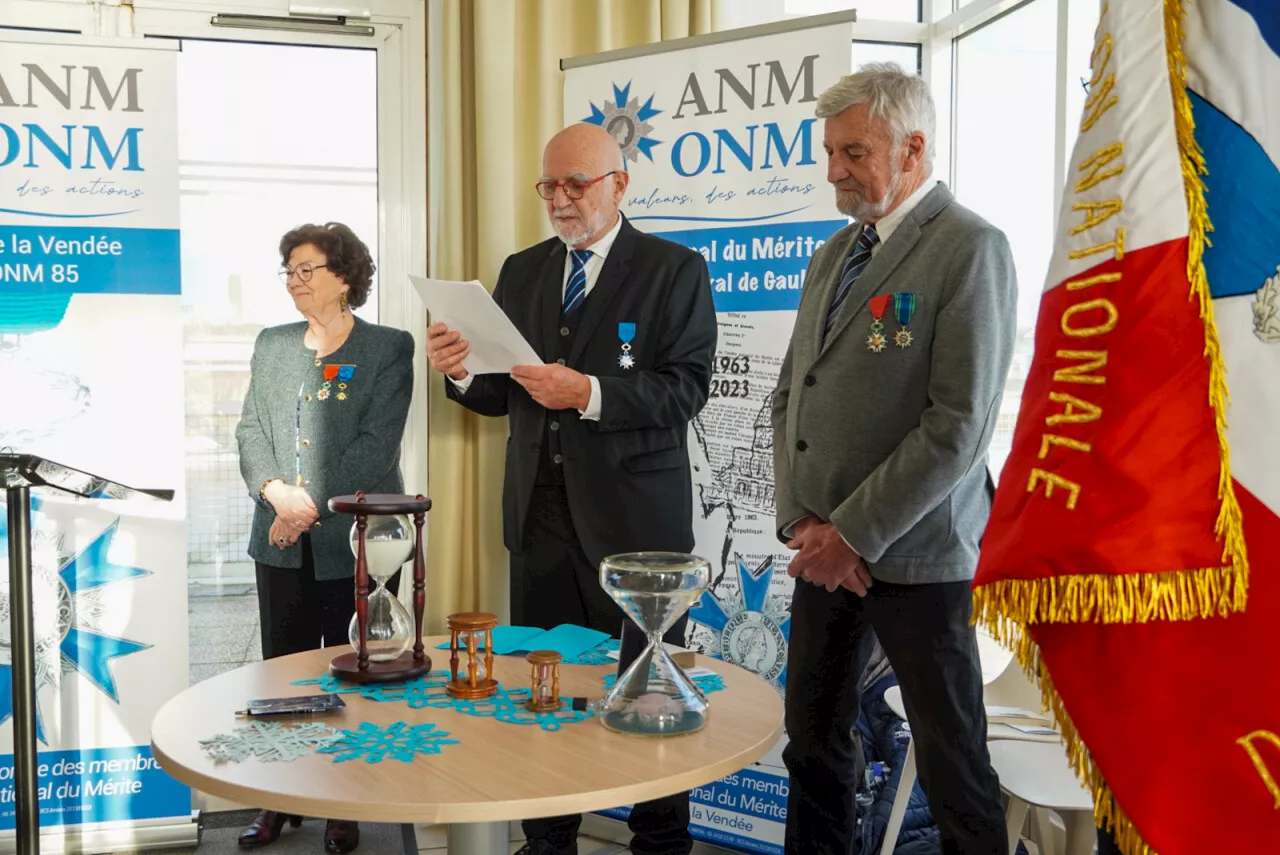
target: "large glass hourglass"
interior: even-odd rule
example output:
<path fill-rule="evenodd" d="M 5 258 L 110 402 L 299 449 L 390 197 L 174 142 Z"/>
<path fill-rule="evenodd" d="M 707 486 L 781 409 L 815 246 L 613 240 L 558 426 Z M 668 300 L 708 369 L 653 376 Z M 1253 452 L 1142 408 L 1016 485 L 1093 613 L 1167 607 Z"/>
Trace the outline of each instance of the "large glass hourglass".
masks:
<path fill-rule="evenodd" d="M 355 611 L 348 634 L 353 649 L 334 658 L 329 670 L 337 679 L 357 683 L 400 681 L 429 673 L 432 661 L 426 655 L 421 634 L 425 603 L 425 564 L 423 550 L 423 529 L 431 501 L 422 496 L 359 493 L 330 499 L 328 507 L 336 513 L 348 513 L 356 518 L 349 537 L 354 558 Z M 386 583 L 411 556 L 413 560 L 413 616 L 386 587 Z"/>
<path fill-rule="evenodd" d="M 414 630 L 412 618 L 400 601 L 386 589 L 386 583 L 410 557 L 414 546 L 412 522 L 407 515 L 370 516 L 365 534 L 365 546 L 369 577 L 376 587 L 369 593 L 366 635 L 368 659 L 374 663 L 383 663 L 395 660 L 407 651 L 414 642 Z M 349 628 L 349 641 L 358 652 L 360 644 L 359 614 L 352 616 Z M 352 553 L 358 557 L 359 521 L 351 526 L 350 538 Z"/>
<path fill-rule="evenodd" d="M 706 724 L 709 706 L 706 697 L 671 658 L 661 641 L 663 634 L 697 601 L 710 582 L 711 565 L 700 557 L 685 554 L 653 552 L 608 556 L 600 565 L 601 586 L 645 632 L 649 644 L 596 707 L 602 725 L 617 732 L 653 736 L 672 736 L 696 732 Z"/>

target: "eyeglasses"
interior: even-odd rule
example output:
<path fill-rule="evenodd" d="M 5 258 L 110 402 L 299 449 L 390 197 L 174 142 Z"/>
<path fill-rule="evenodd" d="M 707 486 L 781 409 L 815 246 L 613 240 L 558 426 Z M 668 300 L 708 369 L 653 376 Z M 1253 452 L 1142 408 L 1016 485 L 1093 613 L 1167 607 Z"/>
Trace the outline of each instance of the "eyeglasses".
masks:
<path fill-rule="evenodd" d="M 292 275 L 296 275 L 301 282 L 306 283 L 310 281 L 315 270 L 327 267 L 327 264 L 313 264 L 309 262 L 303 262 L 293 268 L 284 265 L 279 271 L 280 280 L 287 285 L 289 280 Z"/>
<path fill-rule="evenodd" d="M 534 186 L 541 198 L 551 202 L 555 197 L 557 189 L 563 188 L 566 196 L 571 200 L 581 200 L 587 188 L 601 181 L 611 175 L 616 174 L 617 170 L 613 170 L 589 181 L 583 181 L 571 179 L 561 182 L 545 180 L 539 182 Z"/>

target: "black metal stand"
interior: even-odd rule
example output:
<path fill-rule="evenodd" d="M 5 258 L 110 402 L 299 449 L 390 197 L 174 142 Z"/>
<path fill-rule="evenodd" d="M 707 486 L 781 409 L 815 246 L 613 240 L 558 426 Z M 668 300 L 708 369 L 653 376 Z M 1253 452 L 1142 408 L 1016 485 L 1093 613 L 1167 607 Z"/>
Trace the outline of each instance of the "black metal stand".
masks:
<path fill-rule="evenodd" d="M 13 738 L 17 852 L 23 855 L 39 855 L 39 805 L 38 794 L 35 675 L 33 626 L 32 618 L 30 488 L 25 485 L 7 487 L 9 574 L 9 606 L 12 684 Z"/>
<path fill-rule="evenodd" d="M 39 855 L 40 843 L 38 760 L 32 591 L 31 487 L 46 487 L 90 499 L 121 499 L 144 498 L 172 501 L 173 490 L 145 490 L 133 488 L 32 455 L 15 454 L 7 450 L 0 450 L 0 481 L 6 488 L 8 526 L 10 639 L 12 660 L 12 693 L 16 827 L 16 850 L 19 855 Z"/>

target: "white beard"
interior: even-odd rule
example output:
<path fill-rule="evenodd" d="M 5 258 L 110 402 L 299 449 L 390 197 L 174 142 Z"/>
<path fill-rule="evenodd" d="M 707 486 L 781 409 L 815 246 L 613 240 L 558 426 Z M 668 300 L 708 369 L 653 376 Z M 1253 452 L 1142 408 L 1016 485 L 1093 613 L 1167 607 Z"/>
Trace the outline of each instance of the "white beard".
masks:
<path fill-rule="evenodd" d="M 567 246 L 572 247 L 603 230 L 610 220 L 607 211 L 599 210 L 588 219 L 561 220 L 553 215 L 551 219 L 553 227 L 557 235 Z"/>
<path fill-rule="evenodd" d="M 856 191 L 837 191 L 837 208 L 844 214 L 860 222 L 865 222 L 880 219 L 886 214 L 896 198 L 903 183 L 903 173 L 896 173 L 891 179 L 883 197 L 879 202 L 868 202 L 862 194 Z"/>

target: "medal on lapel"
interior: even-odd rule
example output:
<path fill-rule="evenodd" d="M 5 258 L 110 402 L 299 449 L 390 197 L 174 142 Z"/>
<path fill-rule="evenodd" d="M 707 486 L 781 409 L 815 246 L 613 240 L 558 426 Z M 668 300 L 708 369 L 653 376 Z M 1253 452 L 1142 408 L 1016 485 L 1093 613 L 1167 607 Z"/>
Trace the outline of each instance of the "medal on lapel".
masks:
<path fill-rule="evenodd" d="M 631 369 L 634 365 L 634 358 L 631 353 L 631 343 L 635 336 L 637 325 L 633 322 L 619 322 L 618 327 L 618 335 L 621 342 L 620 354 L 618 360 L 619 365 L 623 370 Z"/>
<path fill-rule="evenodd" d="M 340 401 L 345 401 L 347 397 L 346 391 L 348 382 L 353 375 L 356 365 L 326 364 L 323 371 L 324 382 L 317 394 L 318 400 L 325 400 L 330 396 L 333 380 L 338 380 L 338 391 L 335 397 Z"/>
<path fill-rule="evenodd" d="M 871 325 L 871 332 L 866 341 L 868 349 L 876 353 L 882 352 L 886 346 L 887 341 L 883 333 L 884 327 L 882 320 L 891 300 L 891 295 L 886 294 L 873 297 L 868 301 L 868 306 L 873 317 L 873 321 Z"/>
<path fill-rule="evenodd" d="M 908 326 L 916 307 L 916 294 L 909 292 L 898 292 L 893 295 L 894 314 L 900 326 L 894 337 L 894 343 L 899 348 L 909 348 L 914 340 Z"/>

